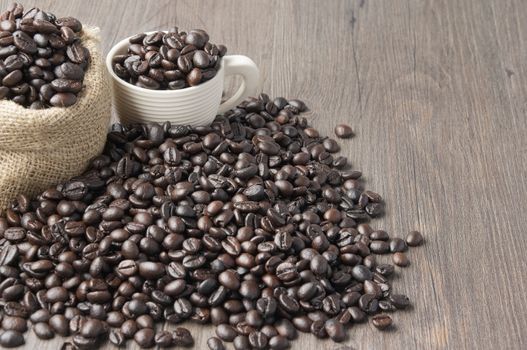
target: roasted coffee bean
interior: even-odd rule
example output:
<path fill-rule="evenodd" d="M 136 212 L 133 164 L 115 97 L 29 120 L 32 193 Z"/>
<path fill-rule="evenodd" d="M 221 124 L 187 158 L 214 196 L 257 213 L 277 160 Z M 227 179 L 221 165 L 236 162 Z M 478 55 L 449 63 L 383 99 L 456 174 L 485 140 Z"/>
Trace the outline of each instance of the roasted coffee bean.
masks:
<path fill-rule="evenodd" d="M 207 341 L 207 346 L 208 346 L 210 350 L 225 350 L 225 347 L 223 343 L 219 338 L 215 337 L 210 337 Z"/>
<path fill-rule="evenodd" d="M 182 327 L 178 327 L 173 331 L 172 335 L 174 343 L 175 346 L 179 346 L 188 347 L 192 346 L 194 344 L 194 340 L 190 332 L 187 328 Z"/>
<path fill-rule="evenodd" d="M 404 252 L 408 250 L 408 248 L 407 243 L 402 239 L 398 238 L 394 238 L 390 240 L 390 252 L 394 253 L 397 252 Z"/>
<path fill-rule="evenodd" d="M 340 124 L 336 126 L 334 131 L 336 136 L 337 136 L 340 138 L 348 138 L 352 136 L 353 135 L 353 131 L 351 127 L 348 125 L 344 124 Z"/>
<path fill-rule="evenodd" d="M 19 255 L 18 250 L 16 245 L 5 245 L 1 247 L 0 248 L 0 266 L 6 266 L 11 264 L 15 262 Z M 5 239 L 5 229 L 2 234 L 4 234 L 3 235 Z"/>
<path fill-rule="evenodd" d="M 109 340 L 112 344 L 117 346 L 119 347 L 125 344 L 126 340 L 125 336 L 119 331 L 112 331 L 109 336 Z"/>
<path fill-rule="evenodd" d="M 232 342 L 237 335 L 237 334 L 236 330 L 232 326 L 225 324 L 219 324 L 216 328 L 216 334 L 219 338 L 223 340 L 223 341 Z"/>
<path fill-rule="evenodd" d="M 69 325 L 67 320 L 64 315 L 56 314 L 51 317 L 49 321 L 49 324 L 53 331 L 58 334 L 62 336 L 66 336 L 69 335 Z"/>
<path fill-rule="evenodd" d="M 4 238 L 11 242 L 17 242 L 23 240 L 26 236 L 26 231 L 24 228 L 20 227 L 11 227 L 4 231 Z"/>
<path fill-rule="evenodd" d="M 342 342 L 345 338 L 346 336 L 343 325 L 335 319 L 330 319 L 325 322 L 325 329 L 328 335 L 333 341 L 338 342 Z"/>
<path fill-rule="evenodd" d="M 127 338 L 133 338 L 136 333 L 137 333 L 138 329 L 138 328 L 137 324 L 135 320 L 130 319 L 128 320 L 127 320 L 122 324 L 120 328 L 120 332 Z"/>
<path fill-rule="evenodd" d="M 165 273 L 165 268 L 163 264 L 159 263 L 152 262 L 146 261 L 147 262 L 143 262 L 139 263 L 139 273 L 143 278 L 150 279 L 156 279 L 164 275 Z"/>
<path fill-rule="evenodd" d="M 420 232 L 416 231 L 411 231 L 406 237 L 406 242 L 408 245 L 409 246 L 413 247 L 418 246 L 422 244 L 424 240 L 422 235 Z"/>
<path fill-rule="evenodd" d="M 361 309 L 365 312 L 369 314 L 374 314 L 378 309 L 378 300 L 376 299 L 376 295 L 372 294 L 365 294 L 360 297 L 359 301 L 359 305 Z"/>
<path fill-rule="evenodd" d="M 218 281 L 224 286 L 229 289 L 234 290 L 239 289 L 240 285 L 239 277 L 235 271 L 231 270 L 227 270 L 223 272 L 218 276 Z"/>
<path fill-rule="evenodd" d="M 394 264 L 401 267 L 405 267 L 409 265 L 410 263 L 410 262 L 405 253 L 400 252 L 396 252 L 395 254 L 394 252 L 392 259 Z"/>
<path fill-rule="evenodd" d="M 154 346 L 155 344 L 155 333 L 153 329 L 149 328 L 144 328 L 134 333 L 133 337 L 135 341 L 140 347 L 145 348 L 150 348 Z"/>
<path fill-rule="evenodd" d="M 39 322 L 33 325 L 33 330 L 36 336 L 41 339 L 50 339 L 54 337 L 54 334 L 49 325 L 45 322 Z"/>
<path fill-rule="evenodd" d="M 251 346 L 248 337 L 244 335 L 239 335 L 234 338 L 233 343 L 235 350 L 242 350 L 249 349 Z"/>
<path fill-rule="evenodd" d="M 381 314 L 373 316 L 372 320 L 372 324 L 377 328 L 381 330 L 383 330 L 389 327 L 392 323 L 392 318 L 388 315 L 384 314 Z"/>
<path fill-rule="evenodd" d="M 249 334 L 249 341 L 252 348 L 257 349 L 264 349 L 267 347 L 268 343 L 268 337 L 263 333 L 258 331 L 254 331 Z"/>
<path fill-rule="evenodd" d="M 92 318 L 88 318 L 82 325 L 80 329 L 80 335 L 87 338 L 96 338 L 105 333 L 105 326 L 103 322 L 97 319 Z"/>
<path fill-rule="evenodd" d="M 4 316 L 1 322 L 1 328 L 5 330 L 13 330 L 22 333 L 26 331 L 27 331 L 27 322 L 24 318 L 15 316 Z"/>
<path fill-rule="evenodd" d="M 55 107 L 68 107 L 76 103 L 77 99 L 76 95 L 72 93 L 61 93 L 61 92 L 53 95 L 49 101 L 50 104 Z"/>
<path fill-rule="evenodd" d="M 296 339 L 298 335 L 298 334 L 293 324 L 287 319 L 281 319 L 274 324 L 274 325 L 278 333 L 283 336 L 290 340 Z"/>
<path fill-rule="evenodd" d="M 0 335 L 0 344 L 2 347 L 9 348 L 17 347 L 23 345 L 25 342 L 23 335 L 19 332 L 11 330 L 4 330 Z"/>
<path fill-rule="evenodd" d="M 391 294 L 389 298 L 389 299 L 392 303 L 397 309 L 403 309 L 407 307 L 410 303 L 409 299 L 407 296 L 400 294 Z"/>
<path fill-rule="evenodd" d="M 154 341 L 156 345 L 162 348 L 167 347 L 169 347 L 173 345 L 173 341 L 172 334 L 168 331 L 162 331 L 155 334 Z"/>
<path fill-rule="evenodd" d="M 352 275 L 357 281 L 362 282 L 366 280 L 371 280 L 373 276 L 372 273 L 366 266 L 362 265 L 357 265 L 353 267 L 351 271 Z"/>

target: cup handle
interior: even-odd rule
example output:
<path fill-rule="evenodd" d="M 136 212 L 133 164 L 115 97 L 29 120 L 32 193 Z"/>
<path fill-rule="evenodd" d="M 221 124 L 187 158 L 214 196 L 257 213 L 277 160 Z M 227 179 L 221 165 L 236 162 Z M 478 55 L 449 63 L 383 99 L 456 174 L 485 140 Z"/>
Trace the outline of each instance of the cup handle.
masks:
<path fill-rule="evenodd" d="M 241 85 L 233 96 L 219 106 L 218 114 L 222 114 L 238 105 L 242 101 L 249 96 L 255 96 L 259 87 L 260 73 L 258 67 L 249 57 L 241 55 L 229 55 L 222 58 L 225 71 L 225 76 L 234 75 L 241 75 L 243 79 Z"/>

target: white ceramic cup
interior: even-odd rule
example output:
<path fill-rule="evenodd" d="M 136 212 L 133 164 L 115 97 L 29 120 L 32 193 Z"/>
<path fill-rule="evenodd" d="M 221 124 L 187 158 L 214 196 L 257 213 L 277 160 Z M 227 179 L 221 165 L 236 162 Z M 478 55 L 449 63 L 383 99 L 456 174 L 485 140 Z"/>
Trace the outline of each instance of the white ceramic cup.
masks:
<path fill-rule="evenodd" d="M 111 49 L 106 58 L 106 65 L 112 79 L 114 107 L 122 123 L 149 122 L 160 122 L 169 121 L 175 125 L 190 125 L 194 126 L 211 124 L 217 114 L 221 114 L 234 107 L 247 97 L 256 95 L 259 85 L 260 76 L 258 66 L 249 58 L 242 55 L 229 55 L 221 58 L 221 65 L 215 77 L 208 81 L 199 85 L 178 90 L 152 90 L 138 87 L 127 82 L 118 77 L 113 70 L 112 61 L 115 55 L 126 54 L 129 43 L 128 37 L 118 43 Z M 230 75 L 239 75 L 243 78 L 241 85 L 233 96 L 221 104 L 222 95 L 224 90 L 224 78 Z"/>

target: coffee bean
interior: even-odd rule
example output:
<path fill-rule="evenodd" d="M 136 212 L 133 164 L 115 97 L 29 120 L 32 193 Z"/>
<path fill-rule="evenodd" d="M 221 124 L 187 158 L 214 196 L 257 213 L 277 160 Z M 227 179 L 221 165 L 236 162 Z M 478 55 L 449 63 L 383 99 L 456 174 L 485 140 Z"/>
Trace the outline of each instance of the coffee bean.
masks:
<path fill-rule="evenodd" d="M 195 47 L 200 48 L 204 47 L 207 42 L 208 42 L 209 38 L 208 34 L 205 31 L 201 30 L 191 30 L 186 36 L 185 38 L 185 42 L 190 45 L 194 45 Z"/>
<path fill-rule="evenodd" d="M 162 331 L 155 334 L 154 341 L 156 345 L 163 348 L 165 347 L 169 347 L 173 345 L 173 341 L 172 334 L 168 331 Z"/>
<path fill-rule="evenodd" d="M 381 330 L 383 330 L 389 327 L 392 323 L 392 319 L 389 315 L 383 314 L 378 314 L 380 315 L 375 315 L 372 319 L 372 324 L 377 328 Z"/>
<path fill-rule="evenodd" d="M 13 33 L 13 37 L 15 46 L 22 52 L 29 54 L 34 54 L 37 50 L 37 46 L 34 40 L 28 35 L 25 32 L 21 31 L 17 31 Z"/>
<path fill-rule="evenodd" d="M 420 232 L 416 231 L 411 231 L 406 237 L 406 242 L 408 245 L 413 247 L 418 246 L 422 244 L 424 240 L 422 235 Z"/>
<path fill-rule="evenodd" d="M 394 252 L 392 259 L 394 264 L 398 266 L 405 267 L 409 265 L 410 263 L 410 262 L 405 253 L 399 252 L 395 253 Z"/>
<path fill-rule="evenodd" d="M 207 340 L 207 344 L 210 350 L 224 350 L 225 348 L 225 347 L 220 339 L 216 337 L 211 337 Z"/>
<path fill-rule="evenodd" d="M 193 63 L 195 67 L 200 68 L 206 68 L 209 66 L 210 62 L 210 56 L 205 52 L 201 50 L 197 50 L 193 56 Z"/>
<path fill-rule="evenodd" d="M 403 240 L 399 238 L 394 238 L 390 240 L 390 252 L 394 253 L 397 252 L 404 252 L 408 250 L 408 248 L 407 243 Z"/>
<path fill-rule="evenodd" d="M 117 268 L 117 272 L 123 275 L 123 276 L 130 277 L 136 274 L 138 270 L 138 266 L 136 262 L 133 260 L 124 260 L 119 263 L 119 264 Z"/>
<path fill-rule="evenodd" d="M 6 330 L 0 334 L 0 345 L 3 347 L 7 348 L 11 348 L 23 345 L 25 343 L 23 335 L 19 332 L 11 330 Z"/>
<path fill-rule="evenodd" d="M 83 337 L 90 338 L 96 338 L 105 333 L 105 326 L 102 321 L 92 318 L 88 318 L 82 325 L 81 330 L 80 328 L 80 333 Z"/>
<path fill-rule="evenodd" d="M 55 93 L 51 98 L 49 102 L 52 106 L 57 107 L 68 107 L 76 103 L 77 99 L 75 94 L 71 93 Z"/>
<path fill-rule="evenodd" d="M 362 265 L 355 265 L 351 271 L 353 277 L 360 282 L 362 282 L 366 280 L 371 280 L 373 276 L 371 272 L 366 266 Z"/>
<path fill-rule="evenodd" d="M 334 131 L 336 135 L 340 138 L 348 138 L 352 136 L 353 135 L 353 131 L 351 127 L 348 125 L 344 124 L 340 124 L 336 126 Z"/>
<path fill-rule="evenodd" d="M 154 341 L 155 334 L 154 330 L 150 328 L 143 328 L 135 333 L 133 337 L 135 342 L 141 347 L 144 348 L 150 348 L 154 346 L 155 344 L 155 339 Z"/>
<path fill-rule="evenodd" d="M 164 265 L 160 263 L 151 262 L 145 261 L 147 262 L 143 262 L 139 263 L 139 273 L 143 278 L 150 279 L 156 279 L 164 275 L 165 273 L 165 269 Z"/>
<path fill-rule="evenodd" d="M 189 347 L 193 345 L 194 344 L 194 340 L 189 330 L 183 327 L 178 327 L 173 331 L 172 335 L 174 343 L 177 346 Z"/>
<path fill-rule="evenodd" d="M 21 317 L 13 316 L 4 316 L 1 322 L 1 328 L 5 330 L 13 330 L 22 333 L 26 331 L 27 331 L 27 323 L 25 319 Z"/>
<path fill-rule="evenodd" d="M 112 331 L 109 336 L 109 341 L 114 345 L 119 346 L 117 347 L 124 345 L 126 341 L 125 336 L 119 331 Z"/>
<path fill-rule="evenodd" d="M 191 86 L 195 86 L 199 84 L 201 82 L 202 78 L 202 71 L 198 68 L 194 68 L 188 73 L 187 77 L 187 81 L 190 87 Z"/>
<path fill-rule="evenodd" d="M 6 266 L 11 264 L 16 261 L 17 258 L 19 254 L 18 255 L 18 250 L 16 245 L 5 245 L 1 247 L 0 248 L 0 266 Z M 5 234 L 6 229 L 3 233 L 4 238 L 5 238 Z"/>
<path fill-rule="evenodd" d="M 359 305 L 361 309 L 365 312 L 369 314 L 373 314 L 377 311 L 378 307 L 378 300 L 376 299 L 376 295 L 372 294 L 365 294 L 360 297 L 359 301 Z"/>
<path fill-rule="evenodd" d="M 233 341 L 234 348 L 237 350 L 242 350 L 249 349 L 251 346 L 248 337 L 243 335 L 239 335 L 235 337 Z"/>
<path fill-rule="evenodd" d="M 64 287 L 58 286 L 57 287 L 53 287 L 47 290 L 46 293 L 46 297 L 47 301 L 52 303 L 59 302 L 65 302 L 69 297 L 68 291 Z"/>
<path fill-rule="evenodd" d="M 26 231 L 24 228 L 20 227 L 11 227 L 4 231 L 4 238 L 11 242 L 17 242 L 23 240 L 26 236 Z"/>
<path fill-rule="evenodd" d="M 407 296 L 400 294 L 391 294 L 389 298 L 389 299 L 392 303 L 397 309 L 403 309 L 407 307 L 410 303 L 409 299 Z"/>
<path fill-rule="evenodd" d="M 278 333 L 283 336 L 290 340 L 293 340 L 297 338 L 298 334 L 293 324 L 287 319 L 281 319 L 275 323 L 275 327 Z"/>
<path fill-rule="evenodd" d="M 234 290 L 239 289 L 240 285 L 239 277 L 235 271 L 231 270 L 227 270 L 223 272 L 218 276 L 218 281 L 224 286 L 229 289 Z"/>
<path fill-rule="evenodd" d="M 41 339 L 51 339 L 55 336 L 49 325 L 45 322 L 39 322 L 33 325 L 33 330 L 37 337 Z"/>
<path fill-rule="evenodd" d="M 249 342 L 253 349 L 264 349 L 266 348 L 268 344 L 268 340 L 267 336 L 263 333 L 258 331 L 254 331 L 249 334 Z"/>
<path fill-rule="evenodd" d="M 216 328 L 216 334 L 220 339 L 224 341 L 231 342 L 233 341 L 237 334 L 236 330 L 232 326 L 225 324 L 219 324 Z"/>
<path fill-rule="evenodd" d="M 81 64 L 87 61 L 88 59 L 88 53 L 86 48 L 79 42 L 74 42 L 74 43 L 68 46 L 66 52 L 67 55 L 70 60 L 74 63 Z"/>
<path fill-rule="evenodd" d="M 338 342 L 342 342 L 345 338 L 346 336 L 343 325 L 335 319 L 330 319 L 325 322 L 325 329 L 328 335 L 333 341 Z"/>
<path fill-rule="evenodd" d="M 127 338 L 133 338 L 136 333 L 137 333 L 138 329 L 137 323 L 133 320 L 129 319 L 130 320 L 127 320 L 122 324 L 120 328 L 120 332 Z"/>

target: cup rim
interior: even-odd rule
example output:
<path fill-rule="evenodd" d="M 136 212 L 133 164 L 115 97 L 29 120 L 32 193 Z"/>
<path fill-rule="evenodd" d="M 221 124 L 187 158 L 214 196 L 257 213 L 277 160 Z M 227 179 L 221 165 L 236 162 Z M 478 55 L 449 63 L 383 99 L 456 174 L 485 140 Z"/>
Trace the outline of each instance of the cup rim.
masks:
<path fill-rule="evenodd" d="M 211 79 L 203 83 L 198 84 L 198 85 L 181 89 L 173 90 L 163 89 L 165 90 L 158 90 L 148 89 L 136 86 L 118 77 L 113 70 L 112 63 L 113 58 L 121 47 L 127 44 L 133 35 L 121 40 L 112 46 L 112 47 L 106 56 L 106 67 L 113 80 L 115 81 L 124 87 L 140 93 L 156 94 L 160 95 L 181 94 L 185 92 L 190 92 L 195 91 L 209 84 L 209 85 L 217 79 L 224 70 L 223 57 L 220 57 L 220 67 L 215 76 Z M 168 32 L 165 30 L 159 30 L 143 32 L 148 35 L 157 32 Z"/>

